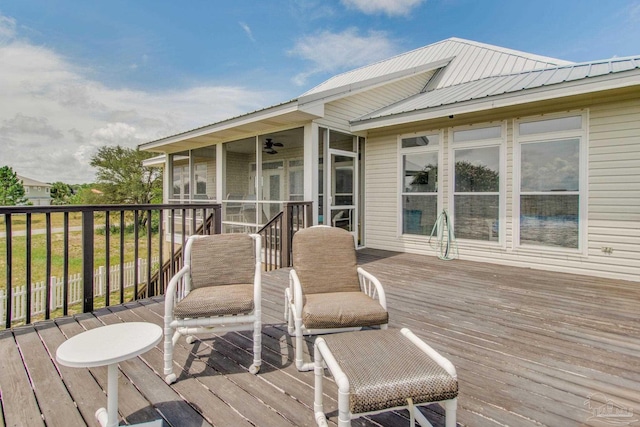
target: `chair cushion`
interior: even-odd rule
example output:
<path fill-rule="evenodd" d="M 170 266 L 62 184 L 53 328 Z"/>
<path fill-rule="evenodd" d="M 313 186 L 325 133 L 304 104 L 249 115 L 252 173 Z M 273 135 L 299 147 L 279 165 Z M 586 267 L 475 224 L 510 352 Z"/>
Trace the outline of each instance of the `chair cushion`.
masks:
<path fill-rule="evenodd" d="M 342 292 L 314 294 L 306 294 L 302 312 L 302 322 L 307 329 L 324 328 L 360 327 L 380 325 L 388 323 L 388 314 L 378 302 L 361 291 L 355 292 Z"/>
<path fill-rule="evenodd" d="M 297 231 L 293 238 L 293 266 L 299 278 L 304 294 L 357 291 L 360 289 L 357 273 L 356 254 L 353 236 L 345 230 L 333 227 L 312 227 Z"/>
<path fill-rule="evenodd" d="M 397 329 L 362 331 L 323 336 L 330 351 L 349 380 L 350 390 L 350 411 L 355 414 L 366 412 L 383 410 L 407 405 L 407 398 L 412 397 L 414 404 L 434 402 L 455 398 L 458 393 L 458 381 L 416 346 Z"/>
<path fill-rule="evenodd" d="M 192 243 L 190 264 L 192 284 L 193 288 L 221 285 L 249 283 L 253 283 L 256 263 L 253 237 L 246 234 L 218 234 L 194 239 Z"/>
<path fill-rule="evenodd" d="M 254 284 L 235 284 L 198 288 L 194 289 L 184 298 L 176 304 L 173 315 L 177 318 L 192 318 L 218 316 L 240 314 L 247 314 L 254 310 Z"/>

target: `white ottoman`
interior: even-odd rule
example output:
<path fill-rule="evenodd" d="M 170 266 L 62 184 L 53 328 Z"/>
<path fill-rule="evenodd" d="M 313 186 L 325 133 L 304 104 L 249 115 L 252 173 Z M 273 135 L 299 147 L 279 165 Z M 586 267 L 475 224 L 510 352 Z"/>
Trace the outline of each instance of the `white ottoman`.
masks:
<path fill-rule="evenodd" d="M 319 426 L 327 426 L 327 421 L 323 408 L 323 395 L 322 386 L 325 362 L 338 386 L 338 427 L 351 426 L 351 419 L 395 409 L 408 408 L 411 416 L 411 425 L 415 425 L 415 419 L 422 426 L 432 426 L 415 406 L 439 402 L 445 406 L 446 427 L 455 427 L 458 387 L 455 366 L 406 328 L 401 330 L 396 329 L 349 332 L 318 337 L 315 342 L 315 395 L 314 408 L 316 420 Z"/>

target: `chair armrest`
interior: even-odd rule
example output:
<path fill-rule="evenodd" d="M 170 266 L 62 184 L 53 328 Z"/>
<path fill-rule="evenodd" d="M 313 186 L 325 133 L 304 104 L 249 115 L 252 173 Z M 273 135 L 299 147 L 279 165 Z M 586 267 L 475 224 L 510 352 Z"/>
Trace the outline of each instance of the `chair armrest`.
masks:
<path fill-rule="evenodd" d="M 457 379 L 457 375 L 456 370 L 453 364 L 447 359 L 438 353 L 437 351 L 427 344 L 414 334 L 407 328 L 402 328 L 401 333 L 417 346 L 434 361 L 441 367 L 447 371 L 454 379 Z"/>
<path fill-rule="evenodd" d="M 165 313 L 173 312 L 173 308 L 175 303 L 181 300 L 188 293 L 189 289 L 181 289 L 181 292 L 178 293 L 178 285 L 183 276 L 189 273 L 190 268 L 187 264 L 181 268 L 170 280 L 165 293 Z"/>
<path fill-rule="evenodd" d="M 302 287 L 296 272 L 292 269 L 290 272 L 290 294 L 292 297 L 295 310 L 294 313 L 297 318 L 302 318 L 303 298 Z"/>
<path fill-rule="evenodd" d="M 387 308 L 386 300 L 386 296 L 382 285 L 378 279 L 370 273 L 359 266 L 357 270 L 358 273 L 361 289 L 364 292 L 369 296 L 373 298 L 377 298 L 381 306 L 386 310 Z"/>

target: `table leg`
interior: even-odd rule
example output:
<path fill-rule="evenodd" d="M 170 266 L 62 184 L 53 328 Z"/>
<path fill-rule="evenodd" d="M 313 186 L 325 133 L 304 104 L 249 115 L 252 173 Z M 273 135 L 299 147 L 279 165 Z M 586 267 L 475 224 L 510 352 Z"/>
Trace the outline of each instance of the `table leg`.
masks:
<path fill-rule="evenodd" d="M 98 409 L 95 414 L 96 418 L 102 427 L 117 427 L 119 423 L 118 422 L 118 364 L 116 363 L 108 365 L 107 392 L 107 409 L 103 408 Z"/>

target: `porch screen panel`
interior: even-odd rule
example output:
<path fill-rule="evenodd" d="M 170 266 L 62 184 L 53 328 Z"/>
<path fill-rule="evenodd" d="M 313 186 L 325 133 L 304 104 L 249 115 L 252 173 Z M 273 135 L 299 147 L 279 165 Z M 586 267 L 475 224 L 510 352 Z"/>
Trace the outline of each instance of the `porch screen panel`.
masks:
<path fill-rule="evenodd" d="M 223 207 L 224 211 L 223 218 L 224 232 L 239 232 L 244 233 L 257 231 L 256 218 L 256 160 L 257 156 L 256 149 L 256 138 L 248 138 L 224 144 L 225 157 L 224 192 Z"/>

